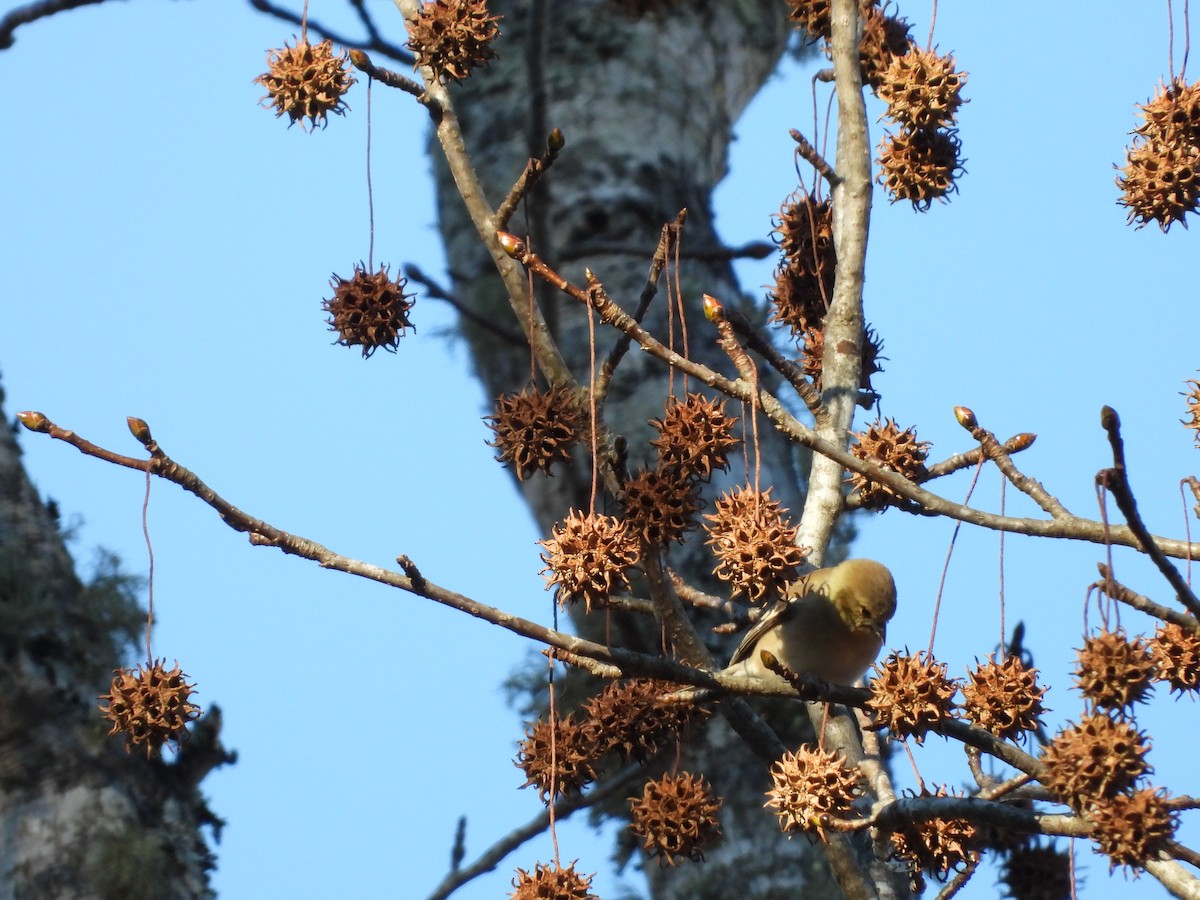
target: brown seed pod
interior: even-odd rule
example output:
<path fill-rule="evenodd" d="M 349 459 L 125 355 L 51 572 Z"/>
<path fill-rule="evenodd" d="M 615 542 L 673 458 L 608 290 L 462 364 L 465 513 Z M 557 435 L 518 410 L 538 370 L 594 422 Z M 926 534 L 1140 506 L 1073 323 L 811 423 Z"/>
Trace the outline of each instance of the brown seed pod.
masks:
<path fill-rule="evenodd" d="M 1094 805 L 1087 812 L 1093 823 L 1091 836 L 1097 845 L 1097 852 L 1107 855 L 1110 861 L 1110 872 L 1118 866 L 1141 868 L 1173 837 L 1178 825 L 1178 816 L 1168 808 L 1166 791 L 1147 788 L 1127 793 L 1122 793 Z"/>
<path fill-rule="evenodd" d="M 1001 878 L 1007 900 L 1071 900 L 1073 883 L 1070 858 L 1068 854 L 1050 845 L 1031 845 L 1014 849 L 1002 863 Z"/>
<path fill-rule="evenodd" d="M 1200 447 L 1200 381 L 1192 379 L 1186 382 L 1189 390 L 1180 394 L 1185 398 L 1189 419 L 1181 420 L 1182 424 L 1195 432 L 1196 447 Z"/>
<path fill-rule="evenodd" d="M 607 683 L 601 693 L 585 701 L 581 709 L 583 726 L 587 734 L 592 756 L 595 760 L 615 751 L 625 763 L 634 760 L 645 765 L 663 749 L 672 744 L 689 726 L 709 715 L 708 710 L 697 705 L 667 702 L 664 698 L 675 688 L 671 684 L 652 679 L 624 679 Z"/>
<path fill-rule="evenodd" d="M 649 443 L 658 450 L 659 470 L 678 472 L 678 477 L 708 479 L 715 470 L 727 470 L 729 465 L 728 454 L 742 442 L 733 433 L 740 418 L 726 414 L 724 398 L 711 399 L 697 393 L 688 393 L 682 401 L 673 396 L 667 400 L 663 419 L 653 419 L 649 422 L 660 434 Z"/>
<path fill-rule="evenodd" d="M 890 418 L 884 421 L 877 420 L 869 425 L 864 432 L 851 434 L 855 440 L 849 451 L 860 460 L 872 462 L 887 470 L 895 472 L 912 482 L 919 482 L 927 476 L 925 464 L 931 443 L 917 440 L 915 428 L 900 429 L 894 420 Z M 868 476 L 855 472 L 849 478 L 853 490 L 859 494 L 863 508 L 881 510 L 890 505 L 907 502 L 902 496 L 883 483 L 873 481 Z"/>
<path fill-rule="evenodd" d="M 512 882 L 514 890 L 509 896 L 509 900 L 599 900 L 599 897 L 591 892 L 591 881 L 593 876 L 585 876 L 575 871 L 575 861 L 561 868 L 555 863 L 544 865 L 538 861 L 532 873 L 517 868 L 517 876 Z"/>
<path fill-rule="evenodd" d="M 542 719 L 526 724 L 525 736 L 518 745 L 518 753 L 513 765 L 523 770 L 527 779 L 521 787 L 536 786 L 544 804 L 563 796 L 578 796 L 584 787 L 596 779 L 592 744 L 589 731 L 572 715 L 553 721 Z"/>
<path fill-rule="evenodd" d="M 958 108 L 965 102 L 961 94 L 967 79 L 967 73 L 956 70 L 954 56 L 940 56 L 932 50 L 923 50 L 914 46 L 908 52 L 891 58 L 891 62 L 881 73 L 877 93 L 887 104 L 886 118 L 909 130 L 925 130 L 953 126 Z"/>
<path fill-rule="evenodd" d="M 626 482 L 621 500 L 628 532 L 637 536 L 647 547 L 682 541 L 688 531 L 695 527 L 695 517 L 700 508 L 699 485 L 676 470 L 649 469 L 638 472 Z"/>
<path fill-rule="evenodd" d="M 423 3 L 415 19 L 407 23 L 409 32 L 408 48 L 414 53 L 418 65 L 431 67 L 443 83 L 451 79 L 460 83 L 467 78 L 472 69 L 485 64 L 497 56 L 490 43 L 500 34 L 497 23 L 501 17 L 489 15 L 486 0 L 434 0 Z"/>
<path fill-rule="evenodd" d="M 172 670 L 165 669 L 165 660 L 156 660 L 148 666 L 139 664 L 137 670 L 117 669 L 108 693 L 100 696 L 109 706 L 99 706 L 102 715 L 113 723 L 109 735 L 125 733 L 127 751 L 140 744 L 144 744 L 148 758 L 166 742 L 181 739 L 188 723 L 199 716 L 200 708 L 189 700 L 196 685 L 188 683 L 177 662 Z"/>
<path fill-rule="evenodd" d="M 681 856 L 697 862 L 704 861 L 703 846 L 721 835 L 717 816 L 723 801 L 712 796 L 712 790 L 703 777 L 684 772 L 677 775 L 665 774 L 660 780 L 647 782 L 641 798 L 631 798 L 631 830 L 643 840 L 643 848 L 650 857 L 659 856 L 661 862 L 674 866 Z"/>
<path fill-rule="evenodd" d="M 1119 628 L 1115 631 L 1106 631 L 1087 636 L 1083 647 L 1077 651 L 1077 665 L 1074 674 L 1077 686 L 1086 698 L 1098 708 L 1113 711 L 1127 710 L 1134 704 L 1143 700 L 1151 689 L 1155 671 L 1154 658 L 1146 644 L 1141 638 L 1127 639 L 1124 629 Z"/>
<path fill-rule="evenodd" d="M 1156 680 L 1167 682 L 1173 691 L 1185 692 L 1200 690 L 1200 637 L 1174 623 L 1167 623 L 1159 626 L 1154 637 L 1147 643 L 1155 663 Z"/>
<path fill-rule="evenodd" d="M 315 46 L 302 39 L 293 48 L 285 44 L 282 49 L 267 51 L 268 71 L 253 80 L 269 92 L 259 101 L 266 107 L 275 109 L 277 117 L 288 114 L 291 125 L 309 119 L 310 127 L 327 126 L 327 113 L 343 115 L 347 107 L 342 98 L 355 80 L 346 67 L 348 53 L 334 54 L 332 40 L 325 40 Z"/>
<path fill-rule="evenodd" d="M 979 860 L 979 849 L 976 828 L 968 819 L 935 819 L 911 823 L 889 834 L 892 855 L 908 866 L 914 886 L 921 884 L 923 872 L 941 881 L 945 881 L 952 873 Z M 955 796 L 944 786 L 940 786 L 933 792 L 924 789 L 914 797 L 942 797 Z"/>
<path fill-rule="evenodd" d="M 1037 684 L 1037 669 L 1026 667 L 1018 656 L 1007 656 L 999 664 L 993 655 L 969 673 L 962 690 L 964 698 L 964 714 L 976 725 L 1002 738 L 1009 740 L 1024 740 L 1027 733 L 1038 729 L 1041 725 L 1040 718 L 1045 711 L 1042 701 L 1046 689 Z"/>
<path fill-rule="evenodd" d="M 738 487 L 715 500 L 714 513 L 706 515 L 707 545 L 711 547 L 718 562 L 713 571 L 718 578 L 731 584 L 733 596 L 745 595 L 751 603 L 758 604 L 782 595 L 787 586 L 797 577 L 808 551 L 795 545 L 796 527 L 788 520 L 778 501 L 770 500 L 770 489 L 760 492 L 748 487 Z"/>
<path fill-rule="evenodd" d="M 825 828 L 831 818 L 843 818 L 851 811 L 854 801 L 861 792 L 861 779 L 857 769 L 848 767 L 843 757 L 814 746 L 803 746 L 794 752 L 787 752 L 771 766 L 773 786 L 766 794 L 768 799 L 765 805 L 774 809 L 778 817 L 781 830 L 786 833 L 814 834 L 826 841 Z"/>
<path fill-rule="evenodd" d="M 1048 789 L 1075 809 L 1085 809 L 1096 801 L 1109 799 L 1131 788 L 1138 778 L 1150 771 L 1145 759 L 1149 747 L 1146 737 L 1129 722 L 1119 721 L 1100 713 L 1091 713 L 1083 716 L 1077 725 L 1072 725 L 1059 733 L 1045 749 L 1042 759 L 1047 774 L 1041 780 Z"/>
<path fill-rule="evenodd" d="M 555 388 L 543 392 L 530 384 L 519 393 L 502 394 L 497 399 L 494 413 L 484 419 L 496 437 L 487 444 L 500 450 L 497 460 L 512 467 L 518 479 L 522 480 L 537 471 L 549 475 L 552 464 L 571 461 L 573 447 L 580 439 L 585 426 L 583 411 L 572 393 Z"/>
<path fill-rule="evenodd" d="M 961 144 L 955 129 L 919 130 L 914 131 L 902 128 L 896 134 L 886 133 L 880 148 L 878 182 L 883 185 L 893 203 L 904 200 L 911 202 L 917 211 L 927 211 L 933 200 L 945 201 L 949 194 L 957 190 L 956 178 L 964 172 L 960 159 Z"/>
<path fill-rule="evenodd" d="M 586 515 L 572 509 L 563 523 L 555 526 L 551 537 L 538 543 L 546 550 L 540 556 L 547 566 L 539 573 L 546 576 L 547 588 L 555 587 L 558 601 L 563 607 L 572 602 L 583 602 L 588 612 L 594 605 L 601 606 L 612 593 L 630 586 L 626 569 L 637 564 L 640 553 L 637 539 L 629 533 L 624 524 L 612 517 L 593 513 Z"/>
<path fill-rule="evenodd" d="M 925 735 L 944 721 L 953 717 L 955 705 L 952 700 L 958 689 L 957 680 L 946 677 L 946 663 L 936 662 L 923 651 L 913 656 L 892 651 L 883 663 L 874 665 L 874 677 L 870 684 L 872 695 L 866 704 L 874 719 L 871 727 L 875 730 L 888 730 L 893 738 L 900 739 L 911 737 L 921 744 Z"/>
<path fill-rule="evenodd" d="M 388 268 L 383 266 L 375 274 L 367 273 L 361 263 L 356 265 L 352 277 L 348 280 L 334 274 L 330 284 L 334 289 L 333 297 L 323 301 L 323 309 L 329 313 L 329 328 L 338 334 L 335 343 L 345 346 L 361 346 L 363 358 L 368 358 L 380 347 L 395 353 L 400 337 L 404 336 L 408 328 L 415 328 L 407 315 L 414 305 L 413 294 L 404 293 L 406 279 L 394 280 L 389 276 Z"/>

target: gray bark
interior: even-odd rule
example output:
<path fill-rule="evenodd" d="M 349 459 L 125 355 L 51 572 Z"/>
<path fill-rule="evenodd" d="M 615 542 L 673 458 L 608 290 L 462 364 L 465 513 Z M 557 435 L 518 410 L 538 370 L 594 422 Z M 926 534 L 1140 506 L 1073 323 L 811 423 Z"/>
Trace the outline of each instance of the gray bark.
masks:
<path fill-rule="evenodd" d="M 771 0 L 678 3 L 636 20 L 623 15 L 609 0 L 492 2 L 492 12 L 503 15 L 497 60 L 452 92 L 468 150 L 493 207 L 499 204 L 531 155 L 541 155 L 550 128 L 562 129 L 567 147 L 507 230 L 531 238 L 532 249 L 570 280 L 582 285 L 585 265 L 600 278 L 612 298 L 630 312 L 635 308 L 661 228 L 686 206 L 681 275 L 692 356 L 733 375 L 733 369 L 701 314 L 700 293 L 707 292 L 758 321 L 763 316 L 739 290 L 727 260 L 704 255 L 717 247 L 711 193 L 724 174 L 734 121 L 774 69 L 789 39 L 785 5 Z M 646 867 L 654 898 L 776 897 L 835 895 L 820 855 L 804 842 L 784 840 L 761 804 L 769 781 L 766 762 L 753 757 L 721 722 L 714 722 L 684 765 L 704 773 L 726 799 L 722 817 L 724 840 L 702 866 Z M 491 259 L 476 235 L 435 146 L 441 228 L 457 295 L 471 309 L 511 330 L 512 313 Z M 606 407 L 608 427 L 629 439 L 631 468 L 652 460 L 647 419 L 661 415 L 668 392 L 668 374 L 661 365 L 635 350 L 621 364 Z M 529 380 L 529 348 L 507 343 L 494 332 L 464 319 L 461 328 L 471 347 L 478 375 L 492 395 L 518 389 Z M 524 497 L 545 534 L 571 507 L 586 508 L 590 477 L 582 458 L 573 470 L 522 482 Z M 587 383 L 589 353 L 586 317 L 576 302 L 536 285 L 538 300 L 566 361 L 581 382 Z M 803 494 L 800 467 L 792 448 L 762 421 L 762 484 L 798 515 Z M 669 562 L 695 583 L 706 584 L 713 563 L 694 540 L 685 549 L 673 548 Z M 641 649 L 656 650 L 660 638 L 652 623 L 622 621 L 612 631 L 615 641 Z M 665 300 L 660 293 L 647 320 L 652 331 L 665 335 Z M 744 479 L 744 462 L 739 458 L 706 496 Z M 576 621 L 582 633 L 603 635 L 603 615 Z M 598 358 L 603 359 L 615 336 L 598 331 Z M 717 646 L 718 659 L 730 650 Z"/>

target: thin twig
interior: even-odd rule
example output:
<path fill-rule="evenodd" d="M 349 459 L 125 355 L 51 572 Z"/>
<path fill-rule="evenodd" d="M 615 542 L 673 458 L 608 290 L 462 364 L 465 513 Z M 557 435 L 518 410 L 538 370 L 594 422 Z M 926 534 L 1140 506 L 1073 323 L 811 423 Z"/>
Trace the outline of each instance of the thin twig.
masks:
<path fill-rule="evenodd" d="M 444 900 L 456 890 L 472 880 L 496 869 L 503 859 L 524 843 L 542 833 L 549 827 L 550 817 L 548 810 L 540 812 L 525 824 L 515 829 L 494 843 L 470 864 L 452 871 L 430 894 L 428 900 Z M 632 765 L 582 796 L 561 799 L 554 804 L 554 820 L 559 822 L 576 812 L 602 803 L 627 789 L 629 785 L 640 777 L 645 777 L 645 769 L 639 765 Z"/>
<path fill-rule="evenodd" d="M 1102 578 L 1091 585 L 1107 596 L 1165 622 L 1175 623 L 1190 633 L 1200 636 L 1200 625 L 1195 618 L 1181 611 L 1162 605 L 1136 592 L 1117 581 L 1113 576 L 1111 568 L 1105 562 L 1098 562 L 1097 567 Z"/>
<path fill-rule="evenodd" d="M 410 94 L 424 102 L 426 95 L 424 88 L 416 81 L 391 70 L 376 65 L 370 58 L 365 51 L 359 48 L 351 48 L 350 53 L 350 61 L 357 69 L 375 80 L 390 87 L 398 89 Z"/>
<path fill-rule="evenodd" d="M 842 182 L 842 178 L 835 172 L 833 168 L 809 141 L 797 129 L 789 129 L 789 134 L 797 144 L 797 150 L 804 159 L 809 162 L 820 175 L 824 178 L 831 188 L 837 186 Z"/>
<path fill-rule="evenodd" d="M 1135 499 L 1129 484 L 1119 417 L 1111 407 L 1104 406 L 1101 413 L 1101 425 L 1107 432 L 1113 455 L 1114 466 L 1097 474 L 1097 484 L 1103 484 L 1112 492 L 1114 499 L 1125 518 L 1137 541 L 1137 545 L 1148 555 L 1175 591 L 1178 599 L 1193 616 L 1200 617 L 1200 601 L 1177 569 L 1169 563 L 1154 537 L 1150 534 L 1140 516 Z"/>
<path fill-rule="evenodd" d="M 15 40 L 14 33 L 17 28 L 42 18 L 88 5 L 96 5 L 104 0 L 41 0 L 41 2 L 32 2 L 9 11 L 0 18 L 0 51 L 14 46 Z"/>
<path fill-rule="evenodd" d="M 979 442 L 984 453 L 993 461 L 1004 476 L 1020 491 L 1030 497 L 1046 512 L 1055 518 L 1063 518 L 1071 515 L 1058 499 L 1049 494 L 1041 483 L 1023 474 L 1012 461 L 1004 446 L 999 443 L 993 433 L 979 426 L 973 412 L 965 407 L 955 407 L 955 413 L 959 422 Z"/>
<path fill-rule="evenodd" d="M 497 230 L 504 230 L 521 202 L 537 184 L 556 159 L 564 144 L 562 132 L 556 128 L 550 134 L 546 143 L 546 149 L 542 156 L 529 158 L 523 171 L 495 213 L 494 219 Z"/>
<path fill-rule="evenodd" d="M 365 42 L 347 37 L 310 18 L 307 21 L 307 28 L 344 47 L 356 47 L 374 52 L 402 65 L 412 66 L 415 62 L 413 55 L 399 46 L 378 37 L 378 32 L 368 28 L 369 40 Z M 265 0 L 249 0 L 251 7 L 281 20 L 298 25 L 302 24 L 304 16 Z"/>
<path fill-rule="evenodd" d="M 422 285 L 427 297 L 440 300 L 451 306 L 462 318 L 483 329 L 513 346 L 527 347 L 527 340 L 522 334 L 502 326 L 490 317 L 484 316 L 469 307 L 437 282 L 415 264 L 409 263 L 404 266 L 405 275 L 410 279 Z"/>
<path fill-rule="evenodd" d="M 943 516 L 979 526 L 1032 536 L 1079 540 L 1090 543 L 1140 547 L 1139 541 L 1128 526 L 1105 527 L 1103 523 L 1072 515 L 1061 519 L 1036 519 L 999 515 L 959 504 L 926 490 L 899 474 L 849 453 L 843 446 L 823 437 L 797 420 L 778 398 L 742 379 L 730 379 L 702 364 L 685 358 L 666 347 L 605 295 L 597 295 L 597 311 L 606 323 L 628 335 L 643 349 L 658 359 L 733 399 L 759 403 L 777 429 L 794 442 L 830 459 L 842 468 L 857 472 L 888 487 L 928 516 Z M 515 236 L 503 233 L 501 241 L 507 253 L 564 293 L 583 303 L 589 303 L 589 293 L 566 280 L 534 254 Z M 1165 555 L 1180 558 L 1200 556 L 1200 544 L 1155 536 L 1153 541 Z"/>

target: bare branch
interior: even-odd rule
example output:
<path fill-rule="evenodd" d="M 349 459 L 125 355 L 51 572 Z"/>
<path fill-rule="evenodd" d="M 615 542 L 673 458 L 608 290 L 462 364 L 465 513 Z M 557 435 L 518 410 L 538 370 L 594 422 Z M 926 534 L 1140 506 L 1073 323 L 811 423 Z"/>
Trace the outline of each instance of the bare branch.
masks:
<path fill-rule="evenodd" d="M 39 0 L 11 10 L 0 17 L 0 50 L 5 50 L 13 46 L 15 42 L 14 31 L 19 27 L 58 13 L 72 10 L 83 6 L 100 4 L 104 0 Z"/>
<path fill-rule="evenodd" d="M 1096 480 L 1111 491 L 1136 540 L 1136 545 L 1148 555 L 1175 591 L 1178 599 L 1194 617 L 1200 617 L 1200 601 L 1176 568 L 1167 561 L 1155 538 L 1147 530 L 1141 518 L 1128 480 L 1119 418 L 1116 412 L 1106 405 L 1101 412 L 1101 423 L 1108 435 L 1114 458 L 1114 466 L 1097 474 Z"/>
<path fill-rule="evenodd" d="M 372 25 L 365 25 L 369 39 L 365 42 L 339 34 L 309 16 L 307 23 L 308 29 L 344 47 L 361 49 L 376 53 L 401 64 L 411 66 L 415 64 L 414 56 L 404 49 L 380 37 L 377 29 Z M 297 26 L 302 25 L 302 15 L 265 0 L 249 0 L 251 6 L 255 9 L 281 20 Z M 365 10 L 360 10 L 360 20 L 364 16 Z"/>

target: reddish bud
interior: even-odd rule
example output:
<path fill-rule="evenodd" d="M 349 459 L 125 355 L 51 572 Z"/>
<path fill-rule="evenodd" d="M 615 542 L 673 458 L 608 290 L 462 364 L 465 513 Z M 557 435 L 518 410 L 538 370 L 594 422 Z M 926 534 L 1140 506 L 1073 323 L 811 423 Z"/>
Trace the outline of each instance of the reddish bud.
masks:
<path fill-rule="evenodd" d="M 50 431 L 50 422 L 42 413 L 34 411 L 23 411 L 17 413 L 17 419 L 28 429 L 35 432 L 46 433 Z"/>
<path fill-rule="evenodd" d="M 705 317 L 711 322 L 716 322 L 724 317 L 724 312 L 723 305 L 715 298 L 711 295 L 703 294 L 703 309 Z"/>
<path fill-rule="evenodd" d="M 547 140 L 547 147 L 551 152 L 556 153 L 562 150 L 565 145 L 565 138 L 561 129 L 556 127 L 550 133 Z"/>
<path fill-rule="evenodd" d="M 144 445 L 149 444 L 152 440 L 151 433 L 148 424 L 142 419 L 135 417 L 127 417 L 127 423 L 130 431 L 136 439 Z"/>
<path fill-rule="evenodd" d="M 973 429 L 977 427 L 977 421 L 975 415 L 972 410 L 964 406 L 954 406 L 954 414 L 959 424 L 966 429 Z"/>
<path fill-rule="evenodd" d="M 524 243 L 516 236 L 508 232 L 498 231 L 496 235 L 499 243 L 504 252 L 512 258 L 520 261 L 521 256 L 525 255 L 526 249 Z"/>

